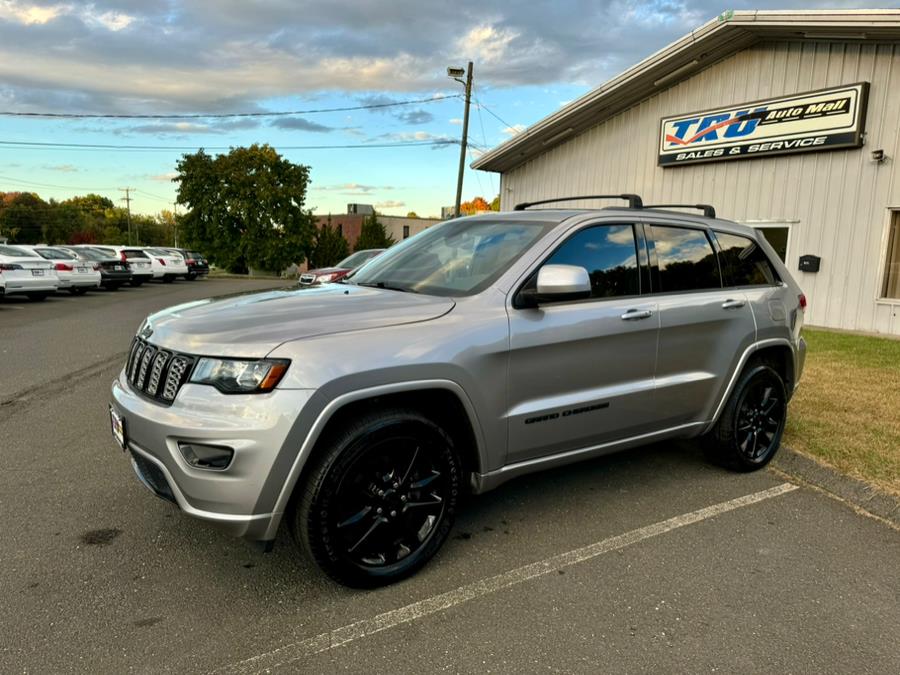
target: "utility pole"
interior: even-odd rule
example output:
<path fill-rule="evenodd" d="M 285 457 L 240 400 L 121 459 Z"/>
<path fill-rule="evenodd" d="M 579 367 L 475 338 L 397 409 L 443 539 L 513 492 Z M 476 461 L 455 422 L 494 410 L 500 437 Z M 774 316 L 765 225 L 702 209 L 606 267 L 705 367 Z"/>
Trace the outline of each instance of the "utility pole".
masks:
<path fill-rule="evenodd" d="M 130 247 L 132 244 L 131 221 L 130 204 L 131 200 L 130 193 L 133 189 L 129 187 L 124 188 L 119 188 L 119 190 L 125 192 L 125 197 L 121 198 L 121 201 L 126 201 L 127 211 L 128 235 L 128 243 Z"/>
<path fill-rule="evenodd" d="M 174 240 L 174 244 L 175 248 L 178 248 L 178 238 L 177 205 L 177 200 L 173 204 L 173 220 Z"/>
<path fill-rule="evenodd" d="M 460 211 L 467 146 L 467 138 L 469 119 L 469 113 L 472 87 L 473 71 L 473 61 L 468 62 L 466 79 L 464 83 L 465 87 L 465 103 L 461 144 L 455 205 L 455 217 L 460 217 Z"/>

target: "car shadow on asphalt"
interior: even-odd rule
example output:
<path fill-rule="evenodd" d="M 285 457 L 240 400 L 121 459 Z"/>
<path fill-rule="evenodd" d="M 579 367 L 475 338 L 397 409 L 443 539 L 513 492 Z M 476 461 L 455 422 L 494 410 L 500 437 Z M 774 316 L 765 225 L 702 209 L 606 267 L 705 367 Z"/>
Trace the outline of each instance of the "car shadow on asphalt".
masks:
<path fill-rule="evenodd" d="M 517 478 L 486 494 L 464 498 L 451 537 L 436 558 L 404 586 L 417 585 L 426 577 L 440 577 L 442 591 L 472 581 L 472 574 L 496 573 L 690 510 L 707 504 L 703 490 L 735 481 L 736 475 L 709 464 L 695 443 L 668 443 L 633 449 Z M 234 590 L 235 574 L 246 581 L 259 574 L 267 586 L 274 583 L 292 588 L 293 601 L 310 601 L 319 596 L 341 597 L 359 592 L 341 588 L 327 579 L 298 549 L 284 520 L 273 551 L 264 555 L 251 544 L 237 540 L 162 505 L 148 511 L 166 522 L 157 523 L 174 549 L 204 561 L 204 583 L 219 583 Z M 254 592 L 268 592 L 262 584 Z"/>

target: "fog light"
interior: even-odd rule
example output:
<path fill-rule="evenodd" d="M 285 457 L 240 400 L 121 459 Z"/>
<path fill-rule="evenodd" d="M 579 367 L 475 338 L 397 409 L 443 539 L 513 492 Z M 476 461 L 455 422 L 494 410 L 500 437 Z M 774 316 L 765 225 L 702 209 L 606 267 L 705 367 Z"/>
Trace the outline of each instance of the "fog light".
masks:
<path fill-rule="evenodd" d="M 193 443 L 183 443 L 179 442 L 178 446 L 185 460 L 192 466 L 205 469 L 225 469 L 230 463 L 234 453 L 233 449 L 222 446 L 216 446 Z"/>

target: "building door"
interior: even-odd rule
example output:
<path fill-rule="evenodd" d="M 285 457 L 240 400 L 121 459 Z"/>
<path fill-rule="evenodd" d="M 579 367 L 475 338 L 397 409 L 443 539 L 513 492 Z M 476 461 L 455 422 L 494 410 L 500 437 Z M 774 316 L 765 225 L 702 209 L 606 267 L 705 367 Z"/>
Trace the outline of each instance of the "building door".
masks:
<path fill-rule="evenodd" d="M 791 228 L 788 223 L 746 223 L 761 233 L 776 252 L 782 261 L 787 265 L 789 251 Z"/>

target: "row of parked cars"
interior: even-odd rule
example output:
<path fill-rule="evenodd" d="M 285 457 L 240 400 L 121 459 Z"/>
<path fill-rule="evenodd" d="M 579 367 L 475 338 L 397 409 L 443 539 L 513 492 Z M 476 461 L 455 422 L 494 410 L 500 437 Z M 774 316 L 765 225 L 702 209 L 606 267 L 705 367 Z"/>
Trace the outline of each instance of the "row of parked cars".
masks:
<path fill-rule="evenodd" d="M 0 247 L 0 295 L 24 295 L 35 301 L 41 301 L 54 292 L 65 290 L 75 295 L 81 295 L 92 289 L 118 290 L 123 285 L 139 286 L 151 279 L 169 283 L 180 277 L 191 281 L 209 273 L 209 263 L 200 252 L 180 248 L 91 245 L 56 246 L 36 245 L 2 245 Z"/>

